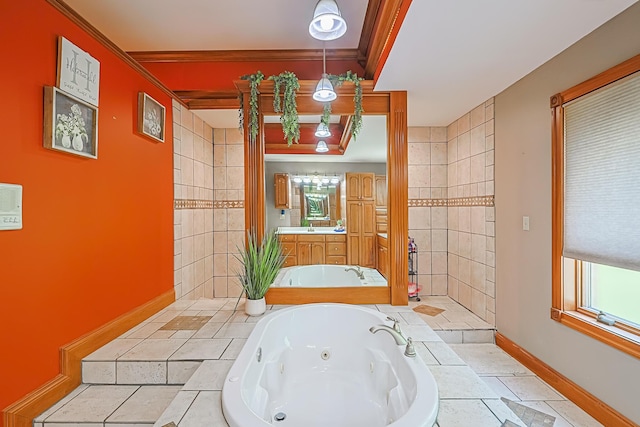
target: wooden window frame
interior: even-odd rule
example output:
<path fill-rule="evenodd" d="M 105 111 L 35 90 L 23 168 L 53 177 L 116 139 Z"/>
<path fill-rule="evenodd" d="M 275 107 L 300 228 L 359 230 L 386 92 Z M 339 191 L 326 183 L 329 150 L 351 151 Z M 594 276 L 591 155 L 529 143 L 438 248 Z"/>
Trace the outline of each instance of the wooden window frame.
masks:
<path fill-rule="evenodd" d="M 564 189 L 564 104 L 630 75 L 640 70 L 640 55 L 636 56 L 573 87 L 551 97 L 552 137 L 552 296 L 551 315 L 552 319 L 628 354 L 640 359 L 640 337 L 622 325 L 611 326 L 598 322 L 594 313 L 580 307 L 581 301 L 582 283 L 580 261 L 568 260 L 563 259 Z"/>

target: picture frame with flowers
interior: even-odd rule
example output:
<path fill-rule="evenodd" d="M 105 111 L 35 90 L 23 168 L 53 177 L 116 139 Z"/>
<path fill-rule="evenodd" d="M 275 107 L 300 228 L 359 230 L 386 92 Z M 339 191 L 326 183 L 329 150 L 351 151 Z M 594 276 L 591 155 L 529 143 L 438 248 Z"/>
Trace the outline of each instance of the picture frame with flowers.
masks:
<path fill-rule="evenodd" d="M 165 124 L 166 110 L 164 106 L 146 93 L 144 92 L 139 92 L 138 97 L 138 124 L 137 128 L 139 133 L 157 142 L 165 143 Z"/>
<path fill-rule="evenodd" d="M 44 90 L 44 133 L 43 144 L 45 148 L 97 160 L 98 154 L 98 132 L 98 108 L 86 102 L 55 87 L 45 85 Z"/>

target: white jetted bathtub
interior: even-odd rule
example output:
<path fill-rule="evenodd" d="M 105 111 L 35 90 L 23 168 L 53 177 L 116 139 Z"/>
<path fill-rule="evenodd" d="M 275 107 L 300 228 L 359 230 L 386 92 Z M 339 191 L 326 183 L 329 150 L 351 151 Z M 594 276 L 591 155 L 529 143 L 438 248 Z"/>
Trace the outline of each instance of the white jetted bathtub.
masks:
<path fill-rule="evenodd" d="M 371 286 L 386 286 L 387 283 L 383 276 L 375 269 L 357 267 L 346 265 L 321 265 L 311 265 L 290 267 L 282 270 L 282 272 L 274 282 L 273 287 L 303 287 L 307 288 L 328 287 L 348 287 Z M 355 269 L 361 271 L 364 275 L 364 279 L 360 279 L 356 272 L 348 269 Z"/>
<path fill-rule="evenodd" d="M 397 345 L 392 336 L 382 330 L 374 334 L 368 330 L 373 326 L 382 324 L 391 325 L 384 314 L 364 307 L 342 304 L 308 304 L 275 311 L 259 321 L 226 377 L 222 392 L 222 403 L 224 416 L 231 427 L 262 427 L 266 426 L 297 427 L 431 427 L 435 423 L 438 410 L 438 392 L 435 380 L 419 355 L 411 358 L 404 355 L 405 345 Z"/>

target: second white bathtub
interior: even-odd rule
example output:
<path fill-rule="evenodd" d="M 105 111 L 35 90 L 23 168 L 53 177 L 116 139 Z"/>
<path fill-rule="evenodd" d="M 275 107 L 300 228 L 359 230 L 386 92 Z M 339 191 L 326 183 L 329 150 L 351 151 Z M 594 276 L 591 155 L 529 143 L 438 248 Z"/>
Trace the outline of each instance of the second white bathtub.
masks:
<path fill-rule="evenodd" d="M 386 286 L 387 284 L 384 278 L 377 270 L 369 268 L 359 268 L 365 277 L 361 280 L 355 271 L 348 269 L 357 269 L 356 267 L 347 265 L 327 265 L 321 264 L 319 265 L 296 266 L 283 269 L 274 282 L 273 287 L 300 287 L 307 288 L 330 287 L 348 287 L 371 286 Z"/>

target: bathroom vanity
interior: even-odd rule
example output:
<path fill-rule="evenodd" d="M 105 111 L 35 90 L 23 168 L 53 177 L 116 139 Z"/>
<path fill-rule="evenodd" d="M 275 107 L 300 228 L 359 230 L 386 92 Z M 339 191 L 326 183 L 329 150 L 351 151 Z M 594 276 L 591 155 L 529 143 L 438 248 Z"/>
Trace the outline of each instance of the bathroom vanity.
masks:
<path fill-rule="evenodd" d="M 326 264 L 345 265 L 347 252 L 346 243 L 347 239 L 346 235 L 346 231 L 336 232 L 333 227 L 279 227 L 276 233 L 282 245 L 286 258 L 283 266 Z"/>

